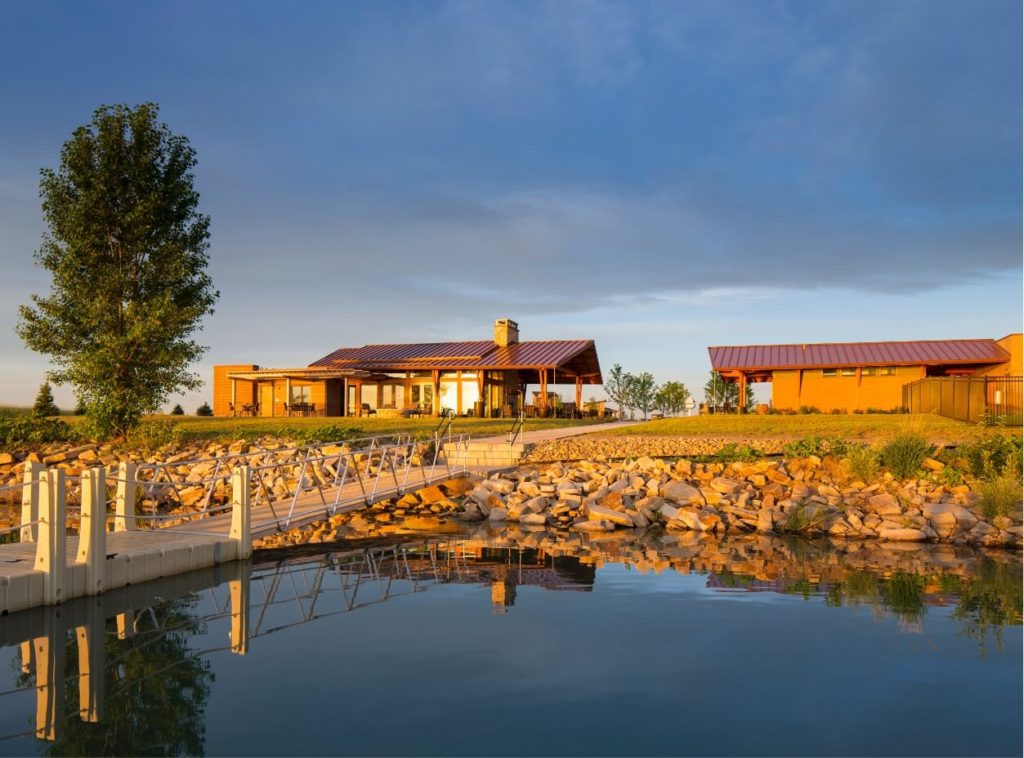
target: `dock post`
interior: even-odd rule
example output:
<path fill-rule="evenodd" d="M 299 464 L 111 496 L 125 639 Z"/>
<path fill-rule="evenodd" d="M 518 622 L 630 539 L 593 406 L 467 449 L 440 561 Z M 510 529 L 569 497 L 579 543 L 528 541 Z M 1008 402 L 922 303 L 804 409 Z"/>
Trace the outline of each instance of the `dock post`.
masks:
<path fill-rule="evenodd" d="M 237 559 L 243 559 L 251 557 L 252 551 L 251 528 L 250 493 L 251 471 L 249 466 L 239 466 L 232 475 L 232 516 L 229 537 L 237 543 Z"/>
<path fill-rule="evenodd" d="M 35 569 L 44 573 L 42 602 L 46 605 L 60 604 L 64 599 L 66 564 L 66 503 L 65 472 L 59 469 L 49 469 L 43 472 L 40 484 L 40 518 L 35 563 Z"/>
<path fill-rule="evenodd" d="M 135 509 L 137 464 L 129 462 L 121 462 L 118 467 L 114 527 L 114 532 L 132 531 L 136 529 Z"/>
<path fill-rule="evenodd" d="M 106 472 L 104 467 L 92 467 L 82 472 L 81 489 L 81 522 L 79 532 L 79 542 L 76 562 L 86 566 L 86 577 L 85 594 L 91 596 L 104 592 L 106 553 Z"/>
<path fill-rule="evenodd" d="M 39 507 L 39 480 L 44 469 L 43 463 L 33 461 L 27 461 L 24 466 L 23 481 L 21 522 L 23 526 L 20 533 L 20 541 L 27 543 L 36 541 L 38 530 L 38 526 L 32 522 L 38 521 Z"/>

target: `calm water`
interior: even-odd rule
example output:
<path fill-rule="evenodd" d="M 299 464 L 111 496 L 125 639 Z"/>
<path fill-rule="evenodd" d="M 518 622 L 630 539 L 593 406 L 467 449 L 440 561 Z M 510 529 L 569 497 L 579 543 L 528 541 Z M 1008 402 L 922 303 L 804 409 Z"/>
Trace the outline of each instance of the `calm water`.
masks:
<path fill-rule="evenodd" d="M 470 540 L 437 539 L 239 564 L 110 593 L 100 599 L 0 618 L 0 754 L 23 754 L 716 755 L 1009 755 L 1021 752 L 1021 563 L 1018 555 L 931 548 L 885 551 L 752 537 L 719 542 L 694 535 L 572 540 L 543 533 L 502 540 L 483 532 Z"/>

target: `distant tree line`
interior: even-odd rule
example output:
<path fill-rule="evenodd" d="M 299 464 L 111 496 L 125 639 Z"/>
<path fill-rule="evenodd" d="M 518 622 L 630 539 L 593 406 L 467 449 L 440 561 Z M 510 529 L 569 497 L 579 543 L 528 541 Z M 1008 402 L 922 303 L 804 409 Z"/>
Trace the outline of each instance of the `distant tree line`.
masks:
<path fill-rule="evenodd" d="M 619 364 L 615 364 L 608 373 L 604 389 L 610 400 L 618 407 L 620 414 L 633 420 L 638 411 L 646 421 L 652 411 L 657 410 L 668 416 L 677 415 L 685 409 L 691 394 L 682 382 L 670 381 L 659 386 L 650 372 L 644 372 L 635 375 L 623 370 Z M 709 407 L 720 412 L 734 410 L 739 402 L 739 388 L 737 383 L 727 382 L 718 372 L 712 371 L 704 390 L 705 401 Z M 749 411 L 754 405 L 753 392 L 749 384 L 746 389 L 745 406 Z"/>
<path fill-rule="evenodd" d="M 621 414 L 626 415 L 632 420 L 638 410 L 646 420 L 652 411 L 658 410 L 667 416 L 676 415 L 683 411 L 690 394 L 682 382 L 670 381 L 659 386 L 651 373 L 645 372 L 635 375 L 624 371 L 619 364 L 615 364 L 609 372 L 604 389 L 610 400 L 616 404 Z"/>

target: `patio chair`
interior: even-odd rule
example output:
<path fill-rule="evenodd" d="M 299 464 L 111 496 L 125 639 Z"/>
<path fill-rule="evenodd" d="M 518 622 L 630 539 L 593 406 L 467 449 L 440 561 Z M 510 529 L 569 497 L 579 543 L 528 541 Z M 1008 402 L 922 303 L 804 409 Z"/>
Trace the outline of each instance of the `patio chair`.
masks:
<path fill-rule="evenodd" d="M 362 415 L 376 415 L 376 409 L 372 408 L 368 403 L 361 403 Z"/>

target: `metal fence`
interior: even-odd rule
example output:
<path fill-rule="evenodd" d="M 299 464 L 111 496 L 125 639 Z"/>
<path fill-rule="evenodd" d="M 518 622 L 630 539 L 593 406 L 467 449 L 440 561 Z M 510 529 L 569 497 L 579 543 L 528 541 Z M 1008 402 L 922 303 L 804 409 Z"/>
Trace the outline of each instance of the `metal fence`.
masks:
<path fill-rule="evenodd" d="M 1022 425 L 1022 387 L 1024 377 L 972 377 L 928 377 L 903 386 L 903 406 L 913 413 L 933 413 L 965 421 L 1012 425 Z"/>

